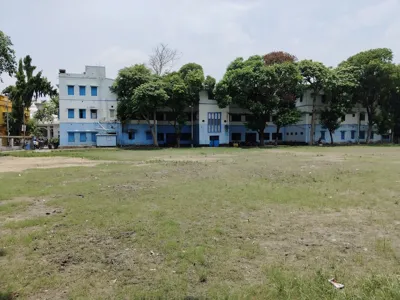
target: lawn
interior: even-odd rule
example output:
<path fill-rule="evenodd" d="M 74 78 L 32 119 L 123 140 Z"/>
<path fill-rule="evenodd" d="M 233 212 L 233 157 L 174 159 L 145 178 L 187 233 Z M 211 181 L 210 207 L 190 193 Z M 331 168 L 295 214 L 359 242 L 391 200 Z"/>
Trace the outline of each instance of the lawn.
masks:
<path fill-rule="evenodd" d="M 146 150 L 76 150 L 45 152 L 16 152 L 0 158 L 0 299 L 88 299 L 354 299 L 400 299 L 400 147 L 292 147 L 273 149 L 233 149 L 223 148 Z M 346 287 L 337 291 L 327 280 L 334 277 Z"/>

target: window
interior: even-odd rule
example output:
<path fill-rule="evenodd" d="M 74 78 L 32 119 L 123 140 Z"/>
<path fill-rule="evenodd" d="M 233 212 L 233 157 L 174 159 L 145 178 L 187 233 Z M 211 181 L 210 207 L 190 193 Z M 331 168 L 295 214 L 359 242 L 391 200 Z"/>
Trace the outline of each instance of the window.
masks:
<path fill-rule="evenodd" d="M 279 133 L 278 136 L 278 140 L 282 140 L 283 138 L 283 137 L 282 133 Z M 272 133 L 272 140 L 276 140 L 276 133 Z"/>
<path fill-rule="evenodd" d="M 354 114 L 352 116 L 354 119 L 356 115 Z"/>
<path fill-rule="evenodd" d="M 304 132 L 299 133 L 302 135 L 304 135 Z"/>
<path fill-rule="evenodd" d="M 374 132 L 372 131 L 371 130 L 370 139 L 374 139 Z"/>
<path fill-rule="evenodd" d="M 355 135 L 356 131 L 352 130 L 351 133 L 351 139 L 355 139 Z"/>
<path fill-rule="evenodd" d="M 365 113 L 360 113 L 360 121 L 365 121 Z"/>
<path fill-rule="evenodd" d="M 74 86 L 70 85 L 67 86 L 68 91 L 68 95 L 70 96 L 74 95 Z"/>
<path fill-rule="evenodd" d="M 174 121 L 175 117 L 173 113 L 169 112 L 168 112 L 164 115 L 166 115 L 166 121 Z"/>
<path fill-rule="evenodd" d="M 360 139 L 365 139 L 365 131 L 360 131 L 359 136 Z"/>
<path fill-rule="evenodd" d="M 324 140 L 325 140 L 325 134 L 326 132 L 325 131 L 321 131 L 321 139 Z"/>
<path fill-rule="evenodd" d="M 164 141 L 164 133 L 158 133 L 157 136 L 157 140 L 160 141 Z"/>
<path fill-rule="evenodd" d="M 96 86 L 91 86 L 91 96 L 97 96 L 98 95 L 98 91 L 97 93 L 98 90 L 98 87 Z"/>
<path fill-rule="evenodd" d="M 79 95 L 81 96 L 85 96 L 86 94 L 86 86 L 79 86 Z"/>
<path fill-rule="evenodd" d="M 69 132 L 68 135 L 68 142 L 75 142 L 75 134 L 73 132 Z"/>
<path fill-rule="evenodd" d="M 115 109 L 111 109 L 109 110 L 110 112 L 110 117 L 111 119 L 115 118 Z"/>
<path fill-rule="evenodd" d="M 239 114 L 231 114 L 231 121 L 234 122 L 241 122 L 242 116 Z"/>
<path fill-rule="evenodd" d="M 79 118 L 82 119 L 86 119 L 86 109 L 79 109 Z"/>
<path fill-rule="evenodd" d="M 90 112 L 91 116 L 91 119 L 97 119 L 97 110 L 95 109 L 91 109 Z"/>
<path fill-rule="evenodd" d="M 321 103 L 325 103 L 326 101 L 326 95 L 321 95 Z"/>
<path fill-rule="evenodd" d="M 295 133 L 296 137 L 298 134 L 296 131 Z"/>
<path fill-rule="evenodd" d="M 91 138 L 92 142 L 94 142 L 95 144 L 96 140 L 96 133 L 91 133 Z"/>
<path fill-rule="evenodd" d="M 208 116 L 208 132 L 211 133 L 217 133 L 221 132 L 221 112 L 211 113 L 209 111 Z"/>
<path fill-rule="evenodd" d="M 74 117 L 74 109 L 68 109 L 68 117 L 69 119 L 73 119 Z"/>
<path fill-rule="evenodd" d="M 287 132 L 287 136 L 289 136 L 289 132 Z"/>
<path fill-rule="evenodd" d="M 345 140 L 345 136 L 346 132 L 345 131 L 341 131 L 341 140 Z"/>
<path fill-rule="evenodd" d="M 264 140 L 270 140 L 270 133 L 268 132 L 264 132 Z"/>
<path fill-rule="evenodd" d="M 300 102 L 303 102 L 303 93 L 300 97 Z"/>
<path fill-rule="evenodd" d="M 291 132 L 290 135 L 293 135 L 293 132 Z"/>
<path fill-rule="evenodd" d="M 344 122 L 345 122 L 346 118 L 346 115 L 344 115 L 341 117 L 341 121 Z"/>
<path fill-rule="evenodd" d="M 87 133 L 80 133 L 80 142 L 86 142 L 87 141 L 86 134 Z"/>
<path fill-rule="evenodd" d="M 135 132 L 131 131 L 129 131 L 128 134 L 128 139 L 130 140 L 134 140 L 135 138 Z"/>
<path fill-rule="evenodd" d="M 254 121 L 254 116 L 252 115 L 245 115 L 245 121 L 248 122 Z"/>
<path fill-rule="evenodd" d="M 191 134 L 189 133 L 182 133 L 181 136 L 181 141 L 190 141 L 191 139 Z"/>
<path fill-rule="evenodd" d="M 232 133 L 231 136 L 231 140 L 234 141 L 241 141 L 241 133 Z"/>
<path fill-rule="evenodd" d="M 152 140 L 152 135 L 151 131 L 146 131 L 146 140 Z"/>

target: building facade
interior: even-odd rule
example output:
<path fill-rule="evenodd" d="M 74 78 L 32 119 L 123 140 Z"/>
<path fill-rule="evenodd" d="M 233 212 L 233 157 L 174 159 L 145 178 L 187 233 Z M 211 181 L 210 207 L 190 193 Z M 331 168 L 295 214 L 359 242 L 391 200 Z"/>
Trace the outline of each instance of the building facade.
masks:
<path fill-rule="evenodd" d="M 60 108 L 60 147 L 96 146 L 98 137 L 103 137 L 104 133 L 116 134 L 116 144 L 122 146 L 153 145 L 153 140 L 149 124 L 144 120 L 132 120 L 123 124 L 118 122 L 116 112 L 118 106 L 116 96 L 110 90 L 114 80 L 106 78 L 105 67 L 99 67 L 87 66 L 84 73 L 78 74 L 68 73 L 64 70 L 60 70 L 59 78 Z M 225 108 L 220 108 L 215 100 L 209 98 L 207 92 L 203 91 L 200 95 L 200 102 L 187 110 L 188 121 L 181 130 L 181 145 L 213 146 L 226 145 L 233 143 L 244 143 L 252 145 L 259 143 L 258 133 L 247 128 L 246 123 L 251 116 L 247 111 L 233 105 Z M 301 119 L 298 123 L 281 129 L 278 135 L 278 141 L 286 143 L 308 143 L 310 138 L 312 102 L 311 94 L 307 91 L 302 97 L 296 100 L 296 105 L 302 113 Z M 365 142 L 368 128 L 368 119 L 365 109 L 356 106 L 351 113 L 344 116 L 340 128 L 336 130 L 333 138 L 335 143 L 348 143 Z M 156 128 L 159 145 L 163 146 L 173 146 L 176 141 L 175 130 L 169 109 L 165 108 L 157 112 Z M 320 124 L 317 114 L 314 141 L 320 140 L 329 143 L 330 139 L 329 131 Z M 265 129 L 265 143 L 274 143 L 276 136 L 276 128 L 271 117 Z M 324 107 L 325 95 L 318 95 L 316 105 L 317 111 Z M 383 139 L 380 135 L 372 132 L 371 141 L 376 142 Z"/>

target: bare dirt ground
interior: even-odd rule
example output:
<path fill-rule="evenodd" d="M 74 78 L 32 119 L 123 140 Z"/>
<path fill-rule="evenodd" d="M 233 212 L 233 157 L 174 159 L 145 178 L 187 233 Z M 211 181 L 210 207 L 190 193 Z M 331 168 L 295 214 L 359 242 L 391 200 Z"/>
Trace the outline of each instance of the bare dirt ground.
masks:
<path fill-rule="evenodd" d="M 100 161 L 93 161 L 85 159 L 79 158 L 57 157 L 32 157 L 28 158 L 12 157 L 0 157 L 0 173 L 9 172 L 20 172 L 29 169 L 44 169 L 66 167 L 77 167 L 75 166 L 90 167 L 95 166 L 104 162 Z"/>

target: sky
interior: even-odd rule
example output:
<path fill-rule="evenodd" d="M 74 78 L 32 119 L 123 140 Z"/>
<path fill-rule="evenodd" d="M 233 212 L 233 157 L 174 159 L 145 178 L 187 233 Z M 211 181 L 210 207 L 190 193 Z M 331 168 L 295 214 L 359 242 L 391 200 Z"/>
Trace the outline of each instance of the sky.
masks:
<path fill-rule="evenodd" d="M 0 29 L 11 37 L 18 59 L 30 54 L 34 63 L 55 86 L 58 82 L 58 69 L 65 69 L 71 73 L 83 73 L 86 65 L 106 66 L 107 78 L 115 78 L 121 68 L 138 63 L 146 63 L 153 49 L 161 42 L 180 52 L 182 57 L 175 65 L 176 69 L 187 62 L 195 62 L 203 66 L 205 74 L 221 79 L 229 63 L 236 58 L 276 51 L 285 51 L 295 55 L 300 59 L 311 59 L 322 62 L 329 66 L 335 66 L 350 56 L 367 49 L 387 47 L 393 50 L 395 62 L 400 62 L 400 0 L 283 0 L 279 1 L 261 0 L 72 0 L 65 1 L 52 0 L 0 0 L 0 8 L 4 12 L 0 18 Z M 0 83 L 0 91 L 15 80 L 2 74 L 4 83 Z"/>

